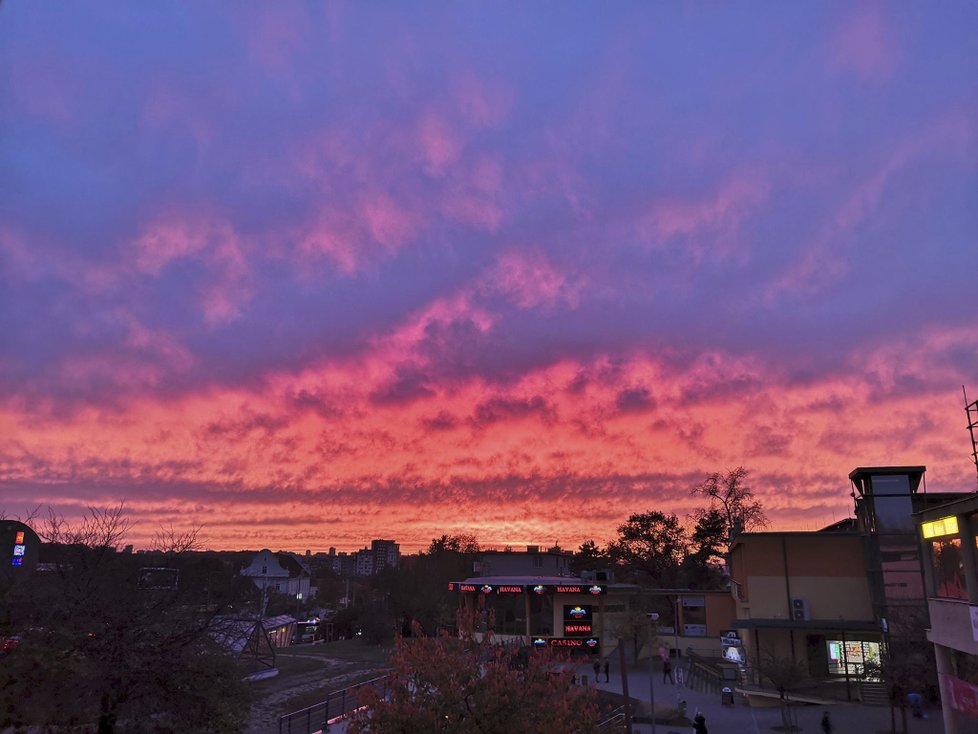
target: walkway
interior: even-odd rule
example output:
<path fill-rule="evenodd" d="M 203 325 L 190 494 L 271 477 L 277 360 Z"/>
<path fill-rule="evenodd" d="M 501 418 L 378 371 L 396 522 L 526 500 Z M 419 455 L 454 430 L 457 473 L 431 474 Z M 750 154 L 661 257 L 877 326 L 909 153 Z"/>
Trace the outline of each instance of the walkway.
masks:
<path fill-rule="evenodd" d="M 780 707 L 756 708 L 748 707 L 741 696 L 735 696 L 735 706 L 721 705 L 719 694 L 705 693 L 662 682 L 662 672 L 659 666 L 654 681 L 654 694 L 657 705 L 668 704 L 675 707 L 681 698 L 687 701 L 687 715 L 691 718 L 698 709 L 705 715 L 710 734 L 770 734 L 775 726 L 781 727 Z M 797 708 L 797 720 L 803 734 L 821 734 L 820 722 L 823 711 L 829 710 L 836 734 L 881 734 L 890 732 L 890 708 L 841 702 L 830 706 L 802 706 Z M 908 734 L 944 734 L 940 709 L 930 709 L 928 719 L 914 719 L 908 714 Z M 650 700 L 648 667 L 628 671 L 629 697 L 646 702 Z M 618 693 L 622 693 L 622 681 L 613 662 L 609 683 L 605 683 L 603 673 L 597 688 Z M 682 726 L 657 724 L 656 734 L 689 734 L 689 728 Z M 582 664 L 579 668 L 579 676 L 586 676 L 589 684 L 593 684 L 594 674 L 590 664 Z M 639 724 L 632 727 L 635 734 L 647 734 L 652 730 L 650 724 Z M 900 714 L 897 710 L 897 731 L 901 731 Z"/>

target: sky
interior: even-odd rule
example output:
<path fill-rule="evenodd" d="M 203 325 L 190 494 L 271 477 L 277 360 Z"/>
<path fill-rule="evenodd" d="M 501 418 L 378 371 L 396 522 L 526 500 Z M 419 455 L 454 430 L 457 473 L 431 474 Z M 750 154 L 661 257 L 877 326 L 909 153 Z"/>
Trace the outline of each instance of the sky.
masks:
<path fill-rule="evenodd" d="M 708 474 L 744 465 L 775 529 L 816 529 L 850 513 L 848 472 L 857 466 L 925 464 L 929 491 L 976 490 L 961 385 L 978 395 L 978 5 L 966 2 L 536 3 L 41 3 L 7 0 L 0 11 L 0 510 L 15 516 L 40 505 L 75 520 L 90 506 L 125 504 L 138 548 L 159 528 L 198 526 L 212 548 L 356 549 L 374 538 L 394 538 L 408 552 L 445 533 L 471 533 L 488 545 L 605 543 L 629 514 L 656 509 L 685 516 L 700 503 L 688 491 Z"/>

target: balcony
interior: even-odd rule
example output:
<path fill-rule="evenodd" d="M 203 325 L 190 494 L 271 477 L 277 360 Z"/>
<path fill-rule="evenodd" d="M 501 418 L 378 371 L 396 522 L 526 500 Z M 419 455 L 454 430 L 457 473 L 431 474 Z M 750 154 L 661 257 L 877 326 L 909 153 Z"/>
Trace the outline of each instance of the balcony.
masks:
<path fill-rule="evenodd" d="M 928 636 L 929 641 L 974 655 L 978 655 L 978 606 L 972 605 L 965 601 L 956 599 L 930 598 L 928 602 L 931 626 Z"/>

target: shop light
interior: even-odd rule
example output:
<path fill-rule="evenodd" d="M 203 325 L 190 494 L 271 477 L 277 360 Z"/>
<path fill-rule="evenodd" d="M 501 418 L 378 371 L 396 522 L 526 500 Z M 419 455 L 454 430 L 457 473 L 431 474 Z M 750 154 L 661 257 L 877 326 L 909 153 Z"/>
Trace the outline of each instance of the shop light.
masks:
<path fill-rule="evenodd" d="M 934 521 L 923 523 L 921 527 L 923 535 L 925 539 L 957 534 L 959 530 L 957 516 L 948 516 Z"/>

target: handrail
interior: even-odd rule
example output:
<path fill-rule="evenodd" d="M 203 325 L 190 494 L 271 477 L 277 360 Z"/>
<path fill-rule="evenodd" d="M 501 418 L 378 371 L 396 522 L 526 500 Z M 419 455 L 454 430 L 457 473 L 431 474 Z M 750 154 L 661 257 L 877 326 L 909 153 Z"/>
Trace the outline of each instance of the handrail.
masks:
<path fill-rule="evenodd" d="M 312 734 L 326 729 L 329 721 L 352 712 L 361 707 L 359 692 L 366 687 L 379 688 L 382 695 L 386 695 L 389 676 L 384 675 L 335 691 L 328 693 L 325 700 L 279 717 L 279 734 Z"/>

